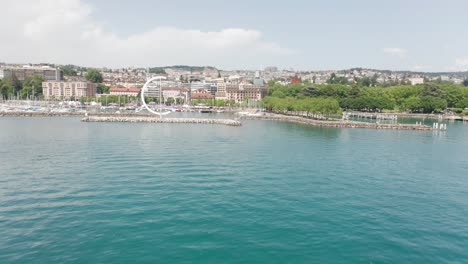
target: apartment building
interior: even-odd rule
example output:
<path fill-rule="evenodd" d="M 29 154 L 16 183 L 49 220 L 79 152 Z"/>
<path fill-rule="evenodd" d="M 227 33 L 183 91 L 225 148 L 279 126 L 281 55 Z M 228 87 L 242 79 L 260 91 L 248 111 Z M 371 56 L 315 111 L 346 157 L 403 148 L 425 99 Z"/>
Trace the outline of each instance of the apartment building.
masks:
<path fill-rule="evenodd" d="M 59 81 L 63 80 L 63 72 L 62 70 L 46 66 L 39 67 L 29 66 L 25 66 L 21 67 L 16 67 L 0 68 L 0 78 L 5 78 L 15 76 L 18 80 L 22 81 L 30 77 L 36 76 L 40 76 L 46 81 Z"/>
<path fill-rule="evenodd" d="M 96 95 L 97 84 L 85 81 L 46 81 L 42 83 L 43 94 L 46 99 L 53 98 L 76 98 L 94 96 Z"/>
<path fill-rule="evenodd" d="M 264 98 L 267 94 L 268 88 L 266 85 L 258 85 L 246 84 L 243 83 L 239 84 L 226 84 L 226 99 L 233 100 L 237 102 L 241 102 L 247 100 L 259 101 Z"/>

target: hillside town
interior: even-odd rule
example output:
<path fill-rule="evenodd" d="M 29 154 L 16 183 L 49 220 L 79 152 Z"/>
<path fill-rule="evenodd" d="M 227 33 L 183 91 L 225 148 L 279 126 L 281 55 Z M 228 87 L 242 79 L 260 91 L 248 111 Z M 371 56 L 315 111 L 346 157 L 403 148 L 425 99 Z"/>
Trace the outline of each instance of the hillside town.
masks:
<path fill-rule="evenodd" d="M 180 66 L 153 68 L 122 68 L 118 69 L 100 68 L 94 69 L 102 76 L 98 83 L 89 81 L 85 76 L 89 68 L 70 65 L 31 64 L 4 64 L 0 65 L 0 79 L 14 76 L 20 81 L 39 75 L 43 80 L 41 89 L 44 99 L 61 98 L 99 97 L 111 95 L 135 97 L 139 95 L 144 84 L 151 78 L 160 76 L 164 78 L 159 85 L 148 89 L 146 96 L 153 97 L 163 97 L 165 102 L 187 103 L 193 100 L 226 100 L 238 103 L 248 101 L 261 101 L 268 93 L 268 84 L 286 85 L 303 83 L 310 84 L 324 84 L 334 80 L 342 84 L 351 84 L 364 79 L 370 81 L 366 86 L 390 84 L 388 85 L 401 84 L 416 85 L 435 80 L 450 82 L 461 84 L 468 77 L 468 72 L 440 73 L 422 73 L 402 71 L 386 71 L 359 68 L 336 71 L 297 71 L 290 69 L 278 69 L 278 67 L 267 67 L 261 70 L 220 70 L 213 67 L 202 67 Z M 106 89 L 98 89 L 100 84 Z"/>

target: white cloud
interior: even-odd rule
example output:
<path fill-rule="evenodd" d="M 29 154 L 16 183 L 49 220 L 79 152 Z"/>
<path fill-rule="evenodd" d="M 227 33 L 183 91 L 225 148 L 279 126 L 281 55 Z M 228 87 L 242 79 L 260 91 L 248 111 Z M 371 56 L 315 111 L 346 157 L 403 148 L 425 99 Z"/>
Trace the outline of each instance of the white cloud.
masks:
<path fill-rule="evenodd" d="M 463 57 L 465 58 L 457 58 L 455 61 L 455 70 L 464 71 L 468 71 L 468 57 Z"/>
<path fill-rule="evenodd" d="M 17 0 L 4 3 L 4 10 L 10 10 L 2 15 L 2 20 L 10 23 L 0 23 L 0 32 L 2 32 L 2 41 L 0 41 L 0 58 L 7 62 L 39 62 L 68 63 L 93 66 L 108 66 L 112 67 L 129 66 L 145 66 L 178 64 L 211 65 L 226 67 L 247 67 L 258 64 L 255 62 L 275 59 L 279 59 L 294 52 L 275 43 L 264 40 L 261 32 L 252 29 L 232 28 L 222 29 L 218 31 L 206 31 L 168 27 L 155 27 L 151 30 L 124 37 L 107 30 L 91 17 L 93 7 L 78 0 Z"/>
<path fill-rule="evenodd" d="M 400 48 L 384 48 L 383 51 L 384 53 L 396 56 L 403 57 L 407 54 L 407 50 Z"/>
<path fill-rule="evenodd" d="M 411 69 L 411 70 L 416 71 L 423 71 L 431 69 L 431 67 L 427 65 L 414 65 Z"/>

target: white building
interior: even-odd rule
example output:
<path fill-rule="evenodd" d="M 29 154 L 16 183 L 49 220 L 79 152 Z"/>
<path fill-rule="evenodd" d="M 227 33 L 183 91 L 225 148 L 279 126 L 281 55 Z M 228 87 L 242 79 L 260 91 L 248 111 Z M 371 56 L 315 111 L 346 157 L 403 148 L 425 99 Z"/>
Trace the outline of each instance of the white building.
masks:
<path fill-rule="evenodd" d="M 163 92 L 163 97 L 165 102 L 167 102 L 167 99 L 170 98 L 174 98 L 175 100 L 179 98 L 184 100 L 184 102 L 188 102 L 189 100 L 189 94 L 190 90 L 188 88 L 170 87 L 164 87 L 162 88 Z"/>
<path fill-rule="evenodd" d="M 424 78 L 420 77 L 415 77 L 407 79 L 410 81 L 411 85 L 425 84 L 424 83 Z"/>

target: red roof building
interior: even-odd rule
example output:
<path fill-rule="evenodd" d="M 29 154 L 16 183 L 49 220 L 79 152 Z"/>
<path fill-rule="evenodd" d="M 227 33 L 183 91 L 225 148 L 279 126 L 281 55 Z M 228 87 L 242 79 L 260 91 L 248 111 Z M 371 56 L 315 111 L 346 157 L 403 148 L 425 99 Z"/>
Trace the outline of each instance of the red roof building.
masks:
<path fill-rule="evenodd" d="M 141 90 L 140 88 L 111 88 L 109 89 L 110 95 L 115 95 L 132 96 L 137 96 L 138 94 Z"/>
<path fill-rule="evenodd" d="M 300 84 L 301 82 L 301 81 L 296 74 L 291 83 L 294 84 Z"/>
<path fill-rule="evenodd" d="M 194 93 L 191 95 L 191 99 L 213 99 L 214 97 L 214 95 L 207 93 Z"/>

